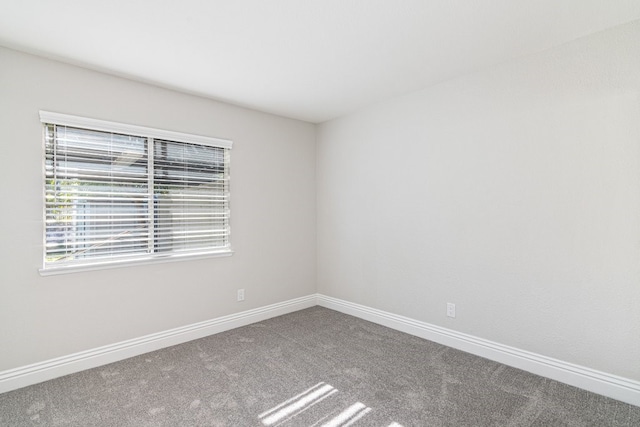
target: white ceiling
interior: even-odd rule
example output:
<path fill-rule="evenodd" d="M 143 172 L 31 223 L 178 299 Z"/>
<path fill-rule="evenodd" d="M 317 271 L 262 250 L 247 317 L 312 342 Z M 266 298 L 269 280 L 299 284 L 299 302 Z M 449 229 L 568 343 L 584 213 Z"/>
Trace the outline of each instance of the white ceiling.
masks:
<path fill-rule="evenodd" d="M 594 32 L 640 18 L 640 0 L 27 0 L 0 0 L 0 45 L 154 84 L 285 116 L 318 123 L 396 95 L 418 90 L 444 80 L 517 57 L 546 49 Z"/>

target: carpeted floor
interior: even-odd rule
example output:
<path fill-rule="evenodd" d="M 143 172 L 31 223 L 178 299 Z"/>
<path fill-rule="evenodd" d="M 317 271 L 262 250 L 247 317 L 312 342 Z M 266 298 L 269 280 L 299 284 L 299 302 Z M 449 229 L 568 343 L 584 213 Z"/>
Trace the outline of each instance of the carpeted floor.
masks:
<path fill-rule="evenodd" d="M 324 308 L 315 307 L 294 313 L 0 395 L 0 426 L 334 426 L 408 427 L 413 426 L 640 426 L 640 408 L 594 394 Z"/>

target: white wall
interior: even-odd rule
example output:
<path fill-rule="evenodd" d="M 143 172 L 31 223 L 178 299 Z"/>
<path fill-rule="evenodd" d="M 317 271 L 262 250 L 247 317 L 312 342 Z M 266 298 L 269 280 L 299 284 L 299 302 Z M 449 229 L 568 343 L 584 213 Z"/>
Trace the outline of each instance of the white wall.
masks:
<path fill-rule="evenodd" d="M 413 93 L 320 125 L 318 132 L 318 292 L 569 362 L 640 381 L 640 20 L 547 51 Z M 457 318 L 445 317 L 446 302 L 457 304 Z"/>
<path fill-rule="evenodd" d="M 171 91 L 0 48 L 0 163 L 0 371 L 317 292 L 359 303 L 640 381 L 640 117 L 640 22 L 636 22 L 389 101 L 319 126 L 316 143 L 315 126 Z M 42 259 L 42 150 L 39 109 L 232 139 L 232 257 L 41 277 L 37 271 Z M 445 318 L 445 302 L 457 303 L 458 318 Z M 235 303 L 235 290 L 246 288 L 247 301 Z"/>
<path fill-rule="evenodd" d="M 159 88 L 0 48 L 0 164 L 0 237 L 0 371 L 41 361 L 314 293 L 316 288 L 315 217 L 315 128 L 312 124 L 281 118 Z M 43 158 L 42 133 L 38 115 L 39 109 L 234 140 L 231 163 L 232 257 L 180 262 L 44 277 L 37 273 L 42 261 Z M 237 288 L 246 289 L 246 302 L 235 302 Z"/>

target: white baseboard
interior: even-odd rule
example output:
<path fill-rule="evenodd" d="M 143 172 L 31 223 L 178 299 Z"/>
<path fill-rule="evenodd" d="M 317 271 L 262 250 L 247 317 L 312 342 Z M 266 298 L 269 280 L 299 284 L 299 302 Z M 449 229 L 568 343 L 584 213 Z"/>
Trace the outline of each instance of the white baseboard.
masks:
<path fill-rule="evenodd" d="M 539 375 L 640 407 L 640 382 L 606 373 L 501 344 L 441 327 L 339 299 L 318 294 L 317 299 L 318 305 L 338 311 L 394 329 L 495 361 Z"/>
<path fill-rule="evenodd" d="M 96 367 L 207 336 L 318 305 L 360 318 L 476 355 L 634 405 L 640 406 L 640 382 L 602 372 L 515 348 L 402 316 L 320 294 L 315 294 L 165 331 L 17 368 L 0 372 L 0 393 L 13 390 L 69 374 Z"/>
<path fill-rule="evenodd" d="M 225 331 L 296 311 L 316 305 L 316 295 L 311 295 L 206 321 L 193 324 L 89 350 L 13 369 L 0 372 L 0 393 L 13 390 L 69 374 L 115 362 L 124 359 Z"/>

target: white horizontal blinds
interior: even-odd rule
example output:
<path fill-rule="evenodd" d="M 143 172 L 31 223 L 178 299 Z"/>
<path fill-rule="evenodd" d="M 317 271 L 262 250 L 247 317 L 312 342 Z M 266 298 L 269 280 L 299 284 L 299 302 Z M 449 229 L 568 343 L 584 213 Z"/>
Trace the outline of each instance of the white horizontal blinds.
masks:
<path fill-rule="evenodd" d="M 154 163 L 153 185 L 154 189 L 154 232 L 155 236 L 154 251 L 160 254 L 168 252 L 199 252 L 210 250 L 229 249 L 229 149 L 213 146 L 170 141 L 155 139 L 153 143 Z"/>
<path fill-rule="evenodd" d="M 149 245 L 148 200 L 148 143 L 147 138 L 50 124 L 45 125 L 45 193 L 45 226 L 46 232 L 45 265 L 78 264 L 104 259 L 125 259 L 147 253 Z"/>
<path fill-rule="evenodd" d="M 40 115 L 45 128 L 45 240 L 44 269 L 91 266 L 123 261 L 144 261 L 176 255 L 230 254 L 229 201 L 229 166 L 231 141 L 41 111 Z"/>

